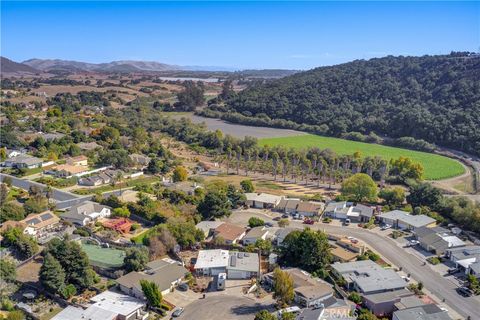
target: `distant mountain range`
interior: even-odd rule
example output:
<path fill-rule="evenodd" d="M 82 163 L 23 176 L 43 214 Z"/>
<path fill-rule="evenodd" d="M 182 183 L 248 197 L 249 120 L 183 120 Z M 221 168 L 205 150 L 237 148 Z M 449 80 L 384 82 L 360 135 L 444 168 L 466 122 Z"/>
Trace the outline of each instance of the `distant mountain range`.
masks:
<path fill-rule="evenodd" d="M 0 57 L 1 74 L 2 73 L 14 73 L 23 74 L 21 73 L 32 74 L 40 73 L 43 72 L 33 67 L 26 64 L 20 63 L 15 62 L 9 59 L 2 57 Z"/>
<path fill-rule="evenodd" d="M 208 66 L 180 66 L 151 61 L 138 61 L 128 60 L 114 61 L 106 63 L 91 63 L 57 59 L 31 59 L 18 63 L 6 58 L 2 57 L 1 69 L 2 73 L 40 73 L 44 72 L 55 73 L 95 72 L 123 72 L 127 73 L 134 72 L 154 72 L 177 71 L 235 71 L 236 69 L 222 67 Z"/>

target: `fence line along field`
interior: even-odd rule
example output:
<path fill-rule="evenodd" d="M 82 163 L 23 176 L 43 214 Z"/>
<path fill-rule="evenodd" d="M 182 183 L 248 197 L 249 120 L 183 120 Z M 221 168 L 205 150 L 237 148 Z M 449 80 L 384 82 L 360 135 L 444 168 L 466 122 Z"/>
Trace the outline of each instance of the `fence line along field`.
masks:
<path fill-rule="evenodd" d="M 296 136 L 259 139 L 259 145 L 265 145 L 274 146 L 279 145 L 288 148 L 303 149 L 301 148 L 317 147 L 323 149 L 329 148 L 340 155 L 349 154 L 359 151 L 363 157 L 376 155 L 388 160 L 402 156 L 411 158 L 413 161 L 421 163 L 425 169 L 424 178 L 428 180 L 439 180 L 454 177 L 463 174 L 465 170 L 461 163 L 453 159 L 435 154 L 393 147 L 376 144 L 372 144 L 342 139 L 308 134 Z"/>

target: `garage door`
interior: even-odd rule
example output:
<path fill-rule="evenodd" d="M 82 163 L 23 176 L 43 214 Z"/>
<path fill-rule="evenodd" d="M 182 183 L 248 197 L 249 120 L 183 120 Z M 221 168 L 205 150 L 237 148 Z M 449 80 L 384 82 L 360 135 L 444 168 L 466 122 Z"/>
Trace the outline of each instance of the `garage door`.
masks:
<path fill-rule="evenodd" d="M 243 279 L 247 278 L 247 272 L 243 271 L 235 270 L 228 270 L 228 278 L 231 279 Z"/>

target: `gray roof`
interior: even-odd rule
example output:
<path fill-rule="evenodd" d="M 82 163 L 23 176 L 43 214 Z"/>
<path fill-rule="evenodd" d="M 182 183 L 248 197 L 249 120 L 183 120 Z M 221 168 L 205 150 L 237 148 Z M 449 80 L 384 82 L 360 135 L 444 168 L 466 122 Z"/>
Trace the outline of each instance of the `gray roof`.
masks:
<path fill-rule="evenodd" d="M 34 165 L 38 164 L 43 163 L 43 160 L 39 158 L 28 155 L 23 154 L 15 157 L 13 157 L 7 160 L 9 162 L 16 163 L 20 163 L 28 165 Z"/>
<path fill-rule="evenodd" d="M 171 287 L 172 283 L 184 277 L 187 271 L 181 264 L 173 260 L 169 262 L 165 260 L 159 259 L 151 262 L 147 264 L 147 272 L 131 272 L 115 280 L 121 285 L 128 288 L 136 287 L 141 292 L 140 280 L 144 279 L 146 280 L 155 282 L 161 291 L 167 290 Z"/>
<path fill-rule="evenodd" d="M 365 294 L 383 291 L 394 290 L 405 288 L 406 283 L 393 269 L 385 269 L 376 263 L 370 260 L 362 260 L 364 261 L 359 261 L 344 263 L 336 263 L 331 266 L 348 282 L 354 282 L 361 292 Z"/>
<path fill-rule="evenodd" d="M 376 304 L 385 302 L 394 301 L 398 300 L 399 301 L 404 297 L 406 297 L 414 295 L 414 293 L 406 289 L 402 289 L 398 290 L 390 291 L 363 295 L 364 299 L 371 301 L 371 302 Z"/>
<path fill-rule="evenodd" d="M 342 201 L 340 202 L 330 202 L 326 205 L 325 210 L 325 212 L 332 212 L 339 209 L 344 207 L 347 206 L 347 202 L 346 201 Z"/>
<path fill-rule="evenodd" d="M 255 272 L 259 272 L 259 257 L 257 253 L 237 252 L 230 252 L 229 263 L 227 267 L 228 270 L 237 270 Z"/>
<path fill-rule="evenodd" d="M 285 210 L 288 209 L 295 210 L 300 202 L 302 202 L 298 199 L 282 199 L 279 204 L 278 203 L 277 209 L 281 210 Z"/>
<path fill-rule="evenodd" d="M 251 238 L 258 239 L 262 237 L 267 233 L 269 232 L 268 229 L 263 226 L 260 226 L 250 229 L 244 238 Z"/>
<path fill-rule="evenodd" d="M 450 231 L 449 230 L 442 227 L 436 226 L 438 227 L 433 227 L 431 228 L 427 227 L 423 227 L 417 228 L 414 232 L 414 234 L 418 237 L 416 238 L 421 238 L 428 235 L 436 233 L 450 233 Z"/>
<path fill-rule="evenodd" d="M 470 258 L 473 256 L 480 254 L 480 246 L 476 245 L 471 245 L 473 246 L 465 246 L 467 247 L 448 249 L 447 251 L 451 253 L 451 257 L 456 259 L 457 260 L 461 260 L 465 259 Z"/>
<path fill-rule="evenodd" d="M 80 203 L 73 206 L 69 209 L 69 213 L 74 214 L 88 215 L 95 212 L 99 212 L 108 207 L 92 201 L 86 201 L 81 203 Z"/>
<path fill-rule="evenodd" d="M 369 217 L 369 218 L 373 216 L 374 209 L 368 206 L 360 204 L 357 204 L 353 209 L 353 211 L 359 212 L 361 216 Z"/>
<path fill-rule="evenodd" d="M 416 228 L 426 226 L 435 222 L 436 220 L 428 216 L 424 215 L 412 215 L 407 212 L 399 210 L 394 210 L 392 211 L 379 215 L 380 218 L 384 218 L 392 220 L 397 220 L 401 222 L 405 223 Z"/>
<path fill-rule="evenodd" d="M 453 320 L 446 311 L 441 310 L 437 305 L 433 304 L 427 304 L 429 305 L 420 306 L 401 310 L 394 312 L 394 316 L 399 320 Z"/>
<path fill-rule="evenodd" d="M 472 263 L 469 267 L 471 271 L 473 271 L 477 276 L 480 275 L 480 261 L 479 261 Z"/>

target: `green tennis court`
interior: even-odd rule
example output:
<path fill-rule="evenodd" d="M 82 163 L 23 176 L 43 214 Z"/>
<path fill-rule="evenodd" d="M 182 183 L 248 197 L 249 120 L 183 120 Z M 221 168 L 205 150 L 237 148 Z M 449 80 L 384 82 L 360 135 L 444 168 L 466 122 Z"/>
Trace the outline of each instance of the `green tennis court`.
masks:
<path fill-rule="evenodd" d="M 98 267 L 105 268 L 117 268 L 122 267 L 125 255 L 125 251 L 117 249 L 109 248 L 104 248 L 97 245 L 89 244 L 82 243 L 82 248 L 85 252 L 89 258 L 91 264 Z"/>

